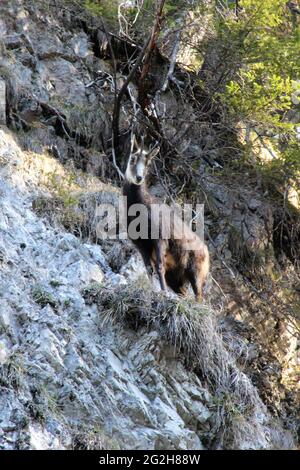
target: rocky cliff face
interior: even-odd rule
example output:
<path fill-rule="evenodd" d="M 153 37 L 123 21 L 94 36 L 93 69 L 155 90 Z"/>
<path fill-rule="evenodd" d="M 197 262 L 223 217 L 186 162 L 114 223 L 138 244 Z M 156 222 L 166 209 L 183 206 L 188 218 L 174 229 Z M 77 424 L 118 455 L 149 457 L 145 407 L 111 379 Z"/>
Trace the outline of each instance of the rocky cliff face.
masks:
<path fill-rule="evenodd" d="M 110 136 L 110 116 L 113 103 L 110 61 L 101 59 L 93 33 L 69 16 L 68 10 L 53 10 L 38 3 L 14 0 L 1 6 L 0 75 L 7 88 L 7 116 L 9 128 L 1 126 L 0 134 L 0 449 L 109 448 L 168 449 L 237 448 L 290 448 L 296 446 L 295 433 L 297 422 L 295 372 L 298 358 L 296 328 L 290 317 L 293 308 L 272 297 L 266 283 L 263 292 L 248 282 L 236 266 L 240 261 L 246 271 L 268 265 L 271 272 L 276 261 L 272 235 L 274 212 L 257 188 L 213 176 L 203 169 L 203 183 L 209 197 L 207 224 L 213 261 L 211 288 L 204 307 L 172 297 L 164 298 L 147 283 L 141 261 L 128 242 L 109 242 L 96 244 L 93 209 L 98 200 L 116 202 L 119 191 L 117 185 L 105 183 L 109 159 L 100 149 Z M 190 132 L 189 154 L 204 152 L 198 135 Z M 173 96 L 166 94 L 164 101 L 170 112 L 179 106 Z M 286 262 L 284 275 L 291 279 L 293 268 Z M 171 136 L 177 128 L 165 127 Z M 191 114 L 188 104 L 184 113 Z M 124 112 L 123 125 L 128 124 Z"/>

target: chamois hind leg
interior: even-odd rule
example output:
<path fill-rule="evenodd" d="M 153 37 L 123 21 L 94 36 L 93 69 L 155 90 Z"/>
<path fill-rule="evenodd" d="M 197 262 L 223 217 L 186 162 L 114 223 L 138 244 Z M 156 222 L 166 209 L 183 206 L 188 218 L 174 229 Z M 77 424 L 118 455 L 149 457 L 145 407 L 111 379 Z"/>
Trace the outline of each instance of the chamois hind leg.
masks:
<path fill-rule="evenodd" d="M 183 285 L 179 287 L 178 291 L 179 295 L 184 297 L 186 296 L 188 291 L 186 286 Z"/>
<path fill-rule="evenodd" d="M 189 280 L 191 284 L 195 297 L 198 302 L 202 302 L 203 290 L 203 282 L 200 278 L 200 276 L 195 272 L 191 272 L 193 273 L 189 273 Z"/>
<path fill-rule="evenodd" d="M 204 286 L 209 270 L 209 256 L 208 251 L 205 246 L 202 253 L 202 251 L 198 253 L 196 252 L 191 260 L 190 268 L 188 271 L 188 278 L 191 284 L 197 301 L 202 302 L 203 296 L 203 290 Z"/>
<path fill-rule="evenodd" d="M 161 240 L 157 240 L 157 242 L 155 246 L 156 262 L 156 270 L 158 275 L 161 288 L 164 292 L 167 288 L 165 278 L 165 268 L 163 263 L 162 242 Z"/>
<path fill-rule="evenodd" d="M 203 266 L 201 265 L 197 270 L 197 266 L 193 266 L 193 267 L 188 273 L 188 278 L 191 284 L 195 297 L 198 302 L 202 302 L 203 298 L 203 289 L 207 273 Z"/>

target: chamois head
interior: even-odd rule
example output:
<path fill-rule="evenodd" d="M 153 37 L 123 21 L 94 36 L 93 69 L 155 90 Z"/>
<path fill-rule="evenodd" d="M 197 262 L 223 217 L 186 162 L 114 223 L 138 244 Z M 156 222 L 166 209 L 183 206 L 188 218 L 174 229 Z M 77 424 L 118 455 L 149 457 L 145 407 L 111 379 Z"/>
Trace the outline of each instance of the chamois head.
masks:
<path fill-rule="evenodd" d="M 127 181 L 135 185 L 140 185 L 144 183 L 148 166 L 151 160 L 156 156 L 159 151 L 159 147 L 148 149 L 144 149 L 144 141 L 143 137 L 141 146 L 138 145 L 134 135 L 131 140 L 131 148 L 126 170 L 125 177 Z"/>

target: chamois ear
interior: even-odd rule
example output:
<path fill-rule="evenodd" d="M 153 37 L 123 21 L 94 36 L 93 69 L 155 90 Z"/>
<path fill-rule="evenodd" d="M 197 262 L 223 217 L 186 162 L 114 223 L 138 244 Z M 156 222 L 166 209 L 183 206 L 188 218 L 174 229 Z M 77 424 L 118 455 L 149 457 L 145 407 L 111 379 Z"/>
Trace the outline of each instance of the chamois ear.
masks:
<path fill-rule="evenodd" d="M 147 157 L 147 161 L 149 162 L 159 153 L 160 149 L 160 147 L 158 146 L 156 147 L 155 147 L 148 152 Z"/>

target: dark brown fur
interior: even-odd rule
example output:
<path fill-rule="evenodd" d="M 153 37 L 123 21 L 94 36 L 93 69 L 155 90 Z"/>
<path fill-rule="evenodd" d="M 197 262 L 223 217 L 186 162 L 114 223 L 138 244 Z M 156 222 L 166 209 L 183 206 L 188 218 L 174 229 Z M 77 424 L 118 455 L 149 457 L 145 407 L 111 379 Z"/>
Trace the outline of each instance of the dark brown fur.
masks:
<path fill-rule="evenodd" d="M 148 210 L 148 240 L 142 239 L 132 240 L 140 252 L 144 261 L 148 273 L 152 275 L 155 270 L 157 272 L 162 290 L 168 286 L 175 292 L 182 295 L 186 293 L 187 284 L 190 283 L 193 289 L 196 299 L 200 301 L 202 300 L 203 287 L 209 270 L 209 255 L 207 247 L 193 231 L 186 224 L 182 231 L 181 221 L 175 216 L 172 220 L 170 237 L 164 239 L 160 236 L 158 240 L 151 238 L 151 228 L 152 224 L 158 224 L 158 216 L 154 211 L 151 216 L 150 204 L 160 204 L 151 198 L 144 184 L 138 185 L 125 181 L 123 189 L 123 193 L 127 198 L 127 210 L 133 204 L 144 204 Z M 127 217 L 127 227 L 134 218 L 135 217 Z M 163 226 L 165 218 L 163 217 L 161 221 L 161 228 Z M 170 207 L 168 211 L 172 211 Z"/>

